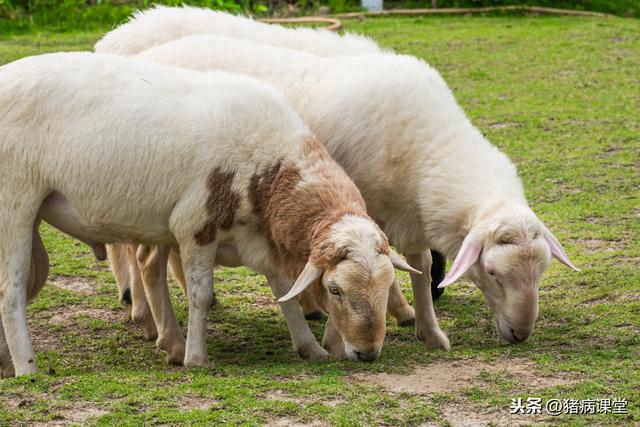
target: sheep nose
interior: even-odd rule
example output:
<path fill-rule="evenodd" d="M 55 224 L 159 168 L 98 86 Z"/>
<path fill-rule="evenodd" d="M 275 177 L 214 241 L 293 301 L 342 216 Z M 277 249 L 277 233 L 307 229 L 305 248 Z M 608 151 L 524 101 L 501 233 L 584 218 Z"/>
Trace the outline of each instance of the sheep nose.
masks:
<path fill-rule="evenodd" d="M 513 342 L 518 343 L 524 342 L 528 337 L 529 337 L 530 333 L 529 331 L 518 331 L 514 329 L 510 329 L 511 335 L 513 339 Z"/>
<path fill-rule="evenodd" d="M 357 357 L 359 361 L 368 362 L 372 362 L 376 360 L 379 354 L 379 351 L 375 350 L 371 351 L 363 352 L 355 351 Z"/>

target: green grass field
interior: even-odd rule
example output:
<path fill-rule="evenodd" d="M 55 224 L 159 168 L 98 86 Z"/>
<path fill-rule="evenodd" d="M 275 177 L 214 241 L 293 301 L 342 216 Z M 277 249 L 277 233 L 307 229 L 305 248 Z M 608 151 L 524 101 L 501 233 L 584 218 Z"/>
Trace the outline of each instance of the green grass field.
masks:
<path fill-rule="evenodd" d="M 620 18 L 598 19 L 543 17 L 438 17 L 347 21 L 347 29 L 368 34 L 385 46 L 426 59 L 441 72 L 474 123 L 517 163 L 529 200 L 539 217 L 555 232 L 582 273 L 573 273 L 555 261 L 545 276 L 541 291 L 540 314 L 534 334 L 522 345 L 507 345 L 495 332 L 481 294 L 468 281 L 452 285 L 436 305 L 442 327 L 451 339 L 451 353 L 428 352 L 414 339 L 412 328 L 399 328 L 391 321 L 381 358 L 371 365 L 352 362 L 304 363 L 293 351 L 285 324 L 263 277 L 244 269 L 226 269 L 216 273 L 216 290 L 221 305 L 209 315 L 209 355 L 216 367 L 209 370 L 168 367 L 152 343 L 144 341 L 141 331 L 122 322 L 115 284 L 105 263 L 97 263 L 86 247 L 45 226 L 43 232 L 52 263 L 50 282 L 30 308 L 30 325 L 41 373 L 32 377 L 0 380 L 0 425 L 51 424 L 128 425 L 210 425 L 214 423 L 253 425 L 503 425 L 511 424 L 591 425 L 640 425 L 640 21 Z M 576 399 L 627 399 L 628 414 L 509 416 L 511 398 Z M 89 50 L 101 34 L 95 33 L 0 36 L 0 64 L 29 55 L 58 50 Z M 186 324 L 186 301 L 176 287 L 171 287 L 181 326 Z M 409 276 L 401 275 L 405 293 L 410 296 Z M 314 330 L 320 338 L 324 325 L 314 321 Z"/>

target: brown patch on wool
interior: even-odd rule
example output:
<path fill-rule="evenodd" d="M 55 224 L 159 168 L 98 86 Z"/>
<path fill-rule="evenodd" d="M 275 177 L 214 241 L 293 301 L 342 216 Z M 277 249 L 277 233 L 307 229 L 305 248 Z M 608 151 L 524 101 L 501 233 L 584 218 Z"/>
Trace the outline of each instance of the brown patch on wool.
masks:
<path fill-rule="evenodd" d="M 328 160 L 330 157 L 325 147 L 320 143 L 316 137 L 310 137 L 305 140 L 303 144 L 303 151 L 304 155 L 308 158 L 324 160 Z"/>
<path fill-rule="evenodd" d="M 207 187 L 210 193 L 206 203 L 206 210 L 209 216 L 209 220 L 204 225 L 194 236 L 196 243 L 202 247 L 211 243 L 215 240 L 218 228 L 225 230 L 230 229 L 233 224 L 234 218 L 240 202 L 240 196 L 232 190 L 233 181 L 235 174 L 233 171 L 229 172 L 224 172 L 218 167 L 211 172 L 207 180 Z"/>
<path fill-rule="evenodd" d="M 325 148 L 314 138 L 308 138 L 303 145 L 304 154 L 313 173 L 312 181 L 304 183 L 304 173 L 297 166 L 281 159 L 254 174 L 251 179 L 248 191 L 254 213 L 258 219 L 258 229 L 268 237 L 273 245 L 277 261 L 281 267 L 281 271 L 288 271 L 291 278 L 297 277 L 308 260 L 319 268 L 326 269 L 336 264 L 345 258 L 347 254 L 346 248 L 341 248 L 327 242 L 331 227 L 345 215 L 354 215 L 368 218 L 364 201 L 355 184 L 327 153 Z"/>

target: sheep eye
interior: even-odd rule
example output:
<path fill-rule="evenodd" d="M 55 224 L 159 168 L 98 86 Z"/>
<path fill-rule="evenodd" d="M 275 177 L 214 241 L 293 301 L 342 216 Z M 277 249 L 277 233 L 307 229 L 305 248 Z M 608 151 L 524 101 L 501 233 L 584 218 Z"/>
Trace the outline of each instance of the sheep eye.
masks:
<path fill-rule="evenodd" d="M 340 296 L 340 291 L 338 287 L 336 286 L 329 286 L 328 288 L 330 293 L 337 296 Z"/>
<path fill-rule="evenodd" d="M 506 237 L 503 237 L 498 240 L 498 244 L 502 245 L 506 245 L 513 244 L 513 242 L 510 238 Z"/>

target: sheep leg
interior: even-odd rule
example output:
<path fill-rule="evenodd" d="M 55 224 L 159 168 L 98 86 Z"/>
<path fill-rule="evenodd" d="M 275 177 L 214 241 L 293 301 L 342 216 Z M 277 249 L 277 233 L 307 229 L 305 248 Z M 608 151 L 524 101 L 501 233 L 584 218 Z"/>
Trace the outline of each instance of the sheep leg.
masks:
<path fill-rule="evenodd" d="M 31 269 L 27 287 L 27 302 L 33 301 L 44 285 L 48 276 L 49 268 L 49 258 L 38 230 L 40 221 L 38 219 L 33 227 Z M 0 317 L 0 378 L 15 376 L 15 372 L 9 348 L 7 344 L 3 326 Z"/>
<path fill-rule="evenodd" d="M 304 316 L 306 320 L 321 320 L 326 318 L 320 307 L 317 304 L 313 296 L 303 291 L 299 298 L 299 303 L 302 309 Z"/>
<path fill-rule="evenodd" d="M 28 329 L 26 308 L 27 302 L 27 290 L 30 279 L 34 281 L 32 266 L 32 254 L 34 225 L 39 204 L 33 207 L 30 212 L 13 198 L 4 198 L 4 205 L 13 207 L 10 213 L 7 208 L 0 212 L 0 233 L 3 237 L 0 243 L 0 312 L 6 343 L 10 353 L 17 377 L 37 372 L 36 361 Z M 30 193 L 23 190 L 19 193 L 22 197 Z"/>
<path fill-rule="evenodd" d="M 444 292 L 444 288 L 438 288 L 438 286 L 443 280 L 445 276 L 446 264 L 446 257 L 439 252 L 432 250 L 430 252 L 432 257 L 431 276 L 431 289 L 433 300 L 437 300 Z"/>
<path fill-rule="evenodd" d="M 168 364 L 178 365 L 183 363 L 185 352 L 185 340 L 180 330 L 171 302 L 167 281 L 167 262 L 170 249 L 165 246 L 158 246 L 150 247 L 141 245 L 137 252 L 137 258 L 140 269 L 145 292 L 150 304 L 151 311 L 158 331 L 158 338 L 155 345 L 166 352 L 166 360 Z"/>
<path fill-rule="evenodd" d="M 404 327 L 415 325 L 415 313 L 413 307 L 408 304 L 396 279 L 390 289 L 388 305 L 388 311 L 397 321 L 399 326 Z"/>
<path fill-rule="evenodd" d="M 185 366 L 208 366 L 207 345 L 207 316 L 213 297 L 213 273 L 216 247 L 215 243 L 204 246 L 196 246 L 195 242 L 188 241 L 181 245 L 181 252 L 182 262 L 185 273 L 189 303 L 189 311 L 187 340 L 184 363 Z"/>
<path fill-rule="evenodd" d="M 2 321 L 0 318 L 0 378 L 6 378 L 15 376 L 15 371 L 13 365 L 9 348 L 7 344 L 6 339 L 4 333 L 4 329 L 2 325 Z"/>
<path fill-rule="evenodd" d="M 311 331 L 307 322 L 297 301 L 293 299 L 283 302 L 279 302 L 280 307 L 285 318 L 293 343 L 294 349 L 302 359 L 314 361 L 325 360 L 329 359 L 327 351 L 322 348 Z M 286 294 L 293 284 L 289 281 L 274 277 L 267 277 L 269 283 L 271 287 L 273 294 L 278 298 Z"/>
<path fill-rule="evenodd" d="M 126 244 L 127 256 L 128 273 L 130 280 L 131 298 L 132 302 L 131 317 L 133 321 L 141 327 L 147 340 L 153 340 L 157 338 L 158 334 L 151 310 L 147 301 L 140 269 L 137 260 L 137 255 L 138 245 L 132 244 Z"/>
<path fill-rule="evenodd" d="M 131 320 L 132 303 L 131 290 L 129 283 L 129 271 L 127 249 L 127 245 L 123 244 L 111 244 L 106 246 L 110 268 L 115 277 L 118 290 L 120 303 L 124 311 L 124 321 Z"/>
<path fill-rule="evenodd" d="M 423 342 L 428 349 L 442 349 L 446 351 L 450 351 L 450 345 L 449 340 L 440 328 L 435 314 L 431 292 L 431 278 L 430 274 L 431 262 L 431 253 L 428 251 L 422 254 L 407 255 L 408 262 L 415 268 L 421 271 L 422 275 L 411 274 L 415 305 L 416 323 L 416 335 L 417 339 Z"/>
<path fill-rule="evenodd" d="M 326 322 L 325 329 L 323 339 L 323 346 L 327 351 L 328 349 L 331 359 L 335 360 L 342 359 L 346 359 L 347 357 L 342 337 L 332 322 L 330 317 Z"/>
<path fill-rule="evenodd" d="M 172 247 L 169 256 L 169 264 L 172 273 L 174 277 L 179 284 L 185 296 L 187 296 L 187 286 L 181 259 L 180 254 L 179 248 L 176 247 Z M 217 306 L 218 302 L 214 291 L 213 298 L 211 306 L 213 308 Z"/>

